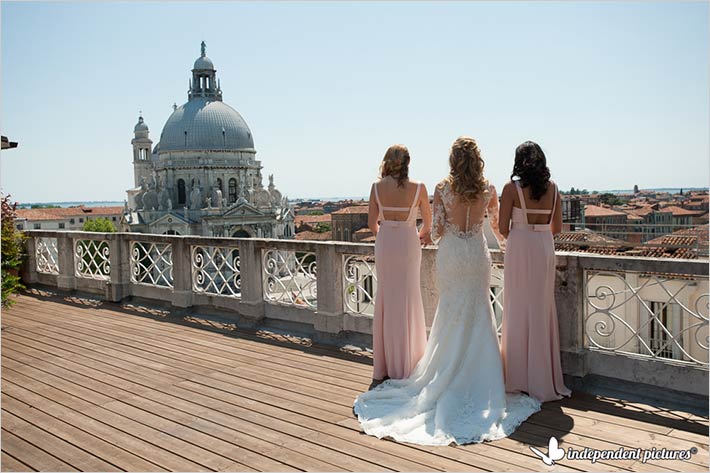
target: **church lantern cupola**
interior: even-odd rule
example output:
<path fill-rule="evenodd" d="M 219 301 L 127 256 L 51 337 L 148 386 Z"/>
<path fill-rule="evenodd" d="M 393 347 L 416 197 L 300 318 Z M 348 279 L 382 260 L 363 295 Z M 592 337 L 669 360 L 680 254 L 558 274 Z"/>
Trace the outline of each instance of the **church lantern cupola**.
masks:
<path fill-rule="evenodd" d="M 195 62 L 192 71 L 192 78 L 190 82 L 190 88 L 188 94 L 188 100 L 192 100 L 199 97 L 204 97 L 213 100 L 222 101 L 222 92 L 219 83 L 216 78 L 216 71 L 212 62 L 206 55 L 206 45 L 203 40 L 201 43 L 201 55 Z"/>

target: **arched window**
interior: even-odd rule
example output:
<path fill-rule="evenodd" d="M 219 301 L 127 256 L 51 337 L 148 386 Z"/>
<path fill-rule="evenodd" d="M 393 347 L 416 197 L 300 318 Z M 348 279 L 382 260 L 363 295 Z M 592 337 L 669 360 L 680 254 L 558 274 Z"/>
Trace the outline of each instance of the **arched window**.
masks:
<path fill-rule="evenodd" d="M 228 203 L 232 203 L 236 202 L 237 198 L 237 183 L 235 178 L 231 178 L 230 180 L 229 178 L 229 194 Z"/>
<path fill-rule="evenodd" d="M 179 179 L 178 182 L 178 204 L 182 205 L 186 204 L 186 195 L 185 182 L 183 179 Z"/>

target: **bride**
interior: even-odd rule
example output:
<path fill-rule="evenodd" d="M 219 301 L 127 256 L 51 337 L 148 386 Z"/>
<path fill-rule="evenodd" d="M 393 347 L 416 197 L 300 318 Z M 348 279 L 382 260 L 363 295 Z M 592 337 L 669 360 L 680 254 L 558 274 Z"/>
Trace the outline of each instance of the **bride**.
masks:
<path fill-rule="evenodd" d="M 434 197 L 433 239 L 440 238 L 436 264 L 440 299 L 425 353 L 409 378 L 397 380 L 391 379 L 358 397 L 354 404 L 354 411 L 366 433 L 380 438 L 389 437 L 397 441 L 425 445 L 448 445 L 495 440 L 508 436 L 526 419 L 541 408 L 539 401 L 522 394 L 506 394 L 501 357 L 489 293 L 491 261 L 482 225 L 486 212 L 496 216 L 498 203 L 495 188 L 482 177 L 484 164 L 476 141 L 469 137 L 460 137 L 453 143 L 450 154 L 450 175 L 437 185 Z"/>

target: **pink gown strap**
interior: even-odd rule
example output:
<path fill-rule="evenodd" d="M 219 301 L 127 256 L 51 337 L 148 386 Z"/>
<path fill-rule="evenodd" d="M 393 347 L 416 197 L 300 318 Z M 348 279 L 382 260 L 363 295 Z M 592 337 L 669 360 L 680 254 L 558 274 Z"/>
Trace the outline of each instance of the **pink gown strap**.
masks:
<path fill-rule="evenodd" d="M 407 219 L 408 220 L 412 219 L 412 215 L 417 206 L 417 203 L 419 199 L 419 196 L 421 187 L 421 183 L 417 184 L 417 187 L 413 202 L 409 209 L 409 213 Z"/>
<path fill-rule="evenodd" d="M 524 197 L 519 181 L 515 181 L 515 186 L 519 197 L 520 203 L 521 208 L 525 215 L 525 221 L 526 225 L 528 223 L 527 216 L 528 210 L 527 210 Z"/>

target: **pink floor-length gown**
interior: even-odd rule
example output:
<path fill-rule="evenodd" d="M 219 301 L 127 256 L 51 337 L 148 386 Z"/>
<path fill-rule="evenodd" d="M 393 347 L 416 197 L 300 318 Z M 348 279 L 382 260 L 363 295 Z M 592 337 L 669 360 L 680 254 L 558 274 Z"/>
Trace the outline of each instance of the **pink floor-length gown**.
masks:
<path fill-rule="evenodd" d="M 374 192 L 379 211 L 380 227 L 376 238 L 375 251 L 375 261 L 378 281 L 373 326 L 374 379 L 383 379 L 387 377 L 395 379 L 407 378 L 425 352 L 426 344 L 426 325 L 420 287 L 421 248 L 416 226 L 417 208 L 421 184 L 417 188 L 413 204 L 410 208 L 383 207 L 379 199 L 377 184 L 374 184 Z M 385 220 L 383 211 L 396 211 L 409 212 L 406 220 L 402 221 Z"/>
<path fill-rule="evenodd" d="M 504 307 L 502 333 L 502 351 L 507 392 L 525 392 L 543 402 L 555 400 L 571 394 L 570 390 L 564 385 L 560 359 L 558 324 L 554 295 L 555 289 L 555 254 L 551 223 L 557 203 L 557 187 L 553 187 L 555 195 L 552 210 L 527 209 L 519 181 L 514 181 L 522 208 L 513 207 L 511 228 L 504 257 Z M 528 224 L 527 214 L 550 214 L 549 224 Z"/>

